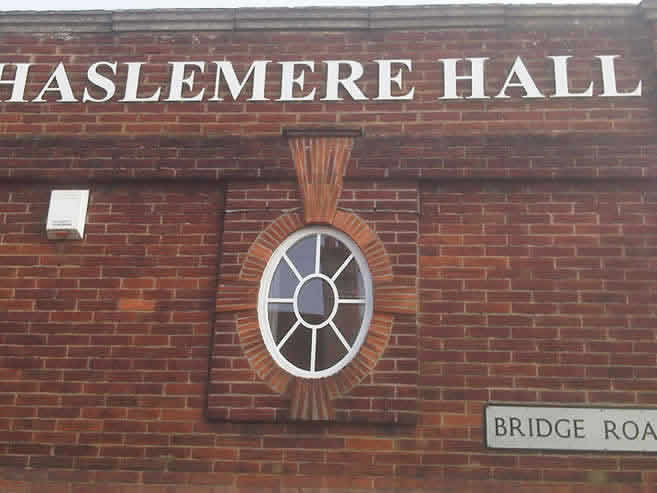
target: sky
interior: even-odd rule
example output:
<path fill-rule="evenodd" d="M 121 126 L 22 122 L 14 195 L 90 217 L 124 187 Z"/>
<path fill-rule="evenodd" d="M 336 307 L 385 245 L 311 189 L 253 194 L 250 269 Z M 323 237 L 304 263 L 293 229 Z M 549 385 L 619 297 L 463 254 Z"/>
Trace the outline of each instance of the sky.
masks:
<path fill-rule="evenodd" d="M 23 0 L 9 4 L 10 0 L 0 0 L 1 3 L 8 2 L 0 7 L 0 11 L 15 10 L 121 10 L 130 9 L 177 8 L 227 8 L 250 7 L 297 7 L 320 6 L 343 6 L 420 5 L 458 4 L 526 4 L 539 3 L 570 4 L 592 4 L 613 3 L 636 4 L 639 0 L 544 0 L 537 2 L 530 0 L 183 0 L 124 0 L 100 1 L 78 0 Z"/>

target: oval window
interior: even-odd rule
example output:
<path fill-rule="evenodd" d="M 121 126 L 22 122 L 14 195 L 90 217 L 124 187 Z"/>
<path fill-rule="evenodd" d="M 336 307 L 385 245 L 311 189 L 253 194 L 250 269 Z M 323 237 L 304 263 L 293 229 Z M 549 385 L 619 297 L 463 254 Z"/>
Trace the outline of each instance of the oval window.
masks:
<path fill-rule="evenodd" d="M 325 227 L 310 227 L 295 232 L 283 241 L 273 254 L 264 271 L 260 286 L 258 302 L 259 325 L 266 347 L 278 365 L 295 376 L 306 378 L 320 378 L 329 376 L 339 371 L 355 357 L 365 339 L 372 315 L 373 307 L 372 281 L 365 257 L 353 240 L 340 231 Z"/>

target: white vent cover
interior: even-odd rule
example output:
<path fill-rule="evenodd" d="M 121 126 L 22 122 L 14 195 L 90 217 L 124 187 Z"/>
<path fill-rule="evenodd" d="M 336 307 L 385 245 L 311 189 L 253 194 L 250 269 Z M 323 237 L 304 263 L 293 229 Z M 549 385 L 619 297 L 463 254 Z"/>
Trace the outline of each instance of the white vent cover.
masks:
<path fill-rule="evenodd" d="M 83 239 L 89 195 L 89 190 L 53 190 L 51 194 L 46 229 L 48 239 Z"/>

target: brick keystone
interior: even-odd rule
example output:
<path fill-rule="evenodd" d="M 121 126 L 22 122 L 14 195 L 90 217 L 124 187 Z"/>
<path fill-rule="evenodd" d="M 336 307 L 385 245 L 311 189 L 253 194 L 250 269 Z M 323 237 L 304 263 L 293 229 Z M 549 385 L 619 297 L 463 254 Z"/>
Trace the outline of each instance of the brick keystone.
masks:
<path fill-rule="evenodd" d="M 353 137 L 305 135 L 296 135 L 292 134 L 289 138 L 289 144 L 296 171 L 298 182 L 304 205 L 304 220 L 306 224 L 317 223 L 331 223 L 336 213 L 337 203 L 343 189 L 343 180 L 353 144 Z"/>

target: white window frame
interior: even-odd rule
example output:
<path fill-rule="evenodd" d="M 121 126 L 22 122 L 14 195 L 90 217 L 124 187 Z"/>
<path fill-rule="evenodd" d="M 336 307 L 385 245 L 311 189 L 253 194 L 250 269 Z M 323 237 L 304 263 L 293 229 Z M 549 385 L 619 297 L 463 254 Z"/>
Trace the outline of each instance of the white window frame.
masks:
<path fill-rule="evenodd" d="M 258 318 L 260 330 L 268 352 L 279 366 L 291 374 L 301 378 L 316 379 L 328 377 L 342 370 L 358 354 L 367 335 L 373 312 L 373 286 L 371 274 L 365 257 L 355 242 L 343 232 L 333 228 L 322 226 L 311 226 L 299 230 L 291 234 L 276 248 L 265 268 L 261 279 L 258 297 Z M 304 277 L 293 267 L 286 254 L 299 240 L 314 235 L 328 235 L 342 242 L 351 252 L 343 264 L 333 275 L 333 279 L 337 278 L 350 261 L 356 261 L 363 278 L 365 295 L 362 299 L 365 308 L 361 325 L 353 345 L 350 348 L 332 321 L 339 303 L 354 303 L 353 299 L 341 299 L 333 282 L 326 274 L 319 272 L 320 249 L 316 247 L 315 258 L 315 271 Z M 280 302 L 280 298 L 269 298 L 270 287 L 275 272 L 280 262 L 287 262 L 298 281 L 292 300 L 294 312 L 298 320 L 277 346 L 274 340 L 268 318 L 268 303 L 273 302 Z M 320 278 L 332 286 L 335 302 L 333 311 L 325 323 L 314 325 L 302 322 L 298 309 L 297 299 L 302 285 L 311 278 Z M 330 326 L 348 351 L 341 359 L 330 367 L 319 371 L 313 369 L 313 357 L 316 353 L 315 343 L 317 330 Z M 280 349 L 299 325 L 304 325 L 307 329 L 312 330 L 311 361 L 311 370 L 301 369 L 289 362 L 282 354 Z"/>

